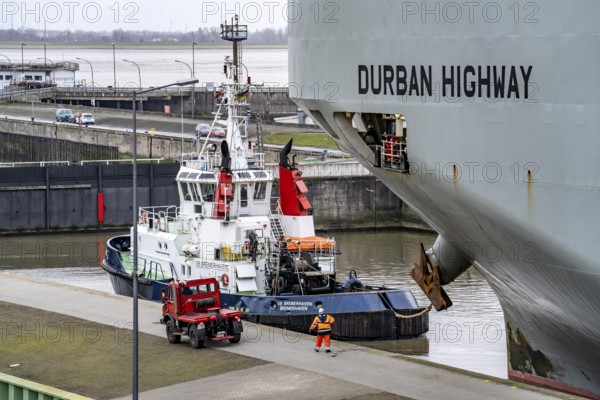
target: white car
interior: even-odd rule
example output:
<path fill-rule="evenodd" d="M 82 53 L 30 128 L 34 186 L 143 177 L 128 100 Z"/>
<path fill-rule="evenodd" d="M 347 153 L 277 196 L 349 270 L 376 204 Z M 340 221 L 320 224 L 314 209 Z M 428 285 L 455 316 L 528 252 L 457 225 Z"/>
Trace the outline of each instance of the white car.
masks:
<path fill-rule="evenodd" d="M 95 122 L 95 118 L 93 114 L 89 113 L 84 113 L 76 116 L 76 123 L 84 124 L 85 125 L 94 124 Z"/>

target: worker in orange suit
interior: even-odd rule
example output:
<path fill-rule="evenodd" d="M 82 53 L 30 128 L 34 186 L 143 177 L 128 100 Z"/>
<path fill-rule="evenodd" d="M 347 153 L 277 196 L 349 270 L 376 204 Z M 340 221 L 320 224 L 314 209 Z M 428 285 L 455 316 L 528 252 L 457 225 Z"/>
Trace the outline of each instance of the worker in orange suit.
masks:
<path fill-rule="evenodd" d="M 331 316 L 326 314 L 324 308 L 319 308 L 318 313 L 310 327 L 310 331 L 317 330 L 317 334 L 315 347 L 314 351 L 318 353 L 324 338 L 325 341 L 325 352 L 328 353 L 330 352 L 330 341 L 331 327 L 336 320 Z"/>

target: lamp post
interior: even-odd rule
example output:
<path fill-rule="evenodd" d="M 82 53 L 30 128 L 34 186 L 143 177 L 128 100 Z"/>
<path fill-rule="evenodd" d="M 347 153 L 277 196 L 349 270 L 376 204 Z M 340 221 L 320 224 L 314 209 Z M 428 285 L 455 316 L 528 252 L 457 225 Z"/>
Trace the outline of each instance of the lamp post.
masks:
<path fill-rule="evenodd" d="M 92 88 L 96 87 L 95 86 L 94 77 L 94 72 L 93 67 L 91 63 L 91 62 L 86 59 L 78 57 L 75 58 L 78 60 L 80 60 L 88 63 L 91 69 L 92 84 Z"/>
<path fill-rule="evenodd" d="M 52 82 L 50 83 L 54 83 L 55 79 L 55 63 L 51 60 L 45 57 L 44 58 L 44 64 L 46 67 L 46 61 L 50 62 L 52 65 Z M 53 100 L 55 107 L 56 105 L 56 89 L 57 88 L 53 87 Z M 42 58 L 38 58 L 36 59 L 40 59 Z"/>
<path fill-rule="evenodd" d="M 198 43 L 194 42 L 192 44 L 192 77 L 196 77 L 195 70 L 195 45 Z M 192 119 L 194 119 L 195 107 L 195 85 L 196 84 L 192 85 Z"/>
<path fill-rule="evenodd" d="M 11 71 L 14 72 L 12 63 L 9 57 L 3 54 L 0 54 L 0 56 L 1 56 L 7 59 L 9 64 L 9 68 L 11 68 Z M 0 86 L 1 89 L 4 89 L 4 84 Z M 11 81 L 13 79 L 12 75 L 11 77 Z"/>
<path fill-rule="evenodd" d="M 132 396 L 133 400 L 138 400 L 138 292 L 138 245 L 137 241 L 138 231 L 137 188 L 137 140 L 136 136 L 137 130 L 136 109 L 137 95 L 174 86 L 185 86 L 197 83 L 198 79 L 191 78 L 186 80 L 182 80 L 169 84 L 138 91 L 133 91 L 132 105 L 133 115 L 132 149 L 133 159 L 133 179 L 132 183 L 133 195 L 132 203 L 133 213 L 133 232 L 132 236 L 133 254 L 133 270 L 132 274 L 133 286 L 133 367 L 133 381 Z"/>
<path fill-rule="evenodd" d="M 139 65 L 135 62 L 130 60 L 124 59 L 122 60 L 133 64 L 137 67 L 138 71 L 139 81 L 139 90 L 142 90 L 141 71 Z M 144 112 L 143 111 L 143 107 L 142 100 L 140 100 L 140 111 Z"/>
<path fill-rule="evenodd" d="M 183 64 L 187 66 L 190 71 L 191 77 L 193 77 L 194 76 L 193 71 L 189 64 L 185 62 L 179 60 L 175 60 L 175 62 Z M 192 119 L 193 117 L 193 92 L 194 88 L 192 85 Z M 183 117 L 183 95 L 182 97 L 182 102 L 181 107 L 182 119 Z"/>
<path fill-rule="evenodd" d="M 111 47 L 112 45 L 113 57 L 113 91 L 117 90 L 116 89 L 116 67 L 115 48 L 115 43 L 110 43 Z"/>
<path fill-rule="evenodd" d="M 178 60 L 174 60 L 175 62 L 183 64 L 187 66 L 190 71 L 191 76 L 193 77 L 193 72 L 191 67 L 188 63 Z"/>
<path fill-rule="evenodd" d="M 21 79 L 24 80 L 24 48 L 26 45 L 27 44 L 23 43 L 21 45 L 21 53 L 22 57 L 21 68 Z"/>
<path fill-rule="evenodd" d="M 55 63 L 51 60 L 45 57 L 43 58 L 36 58 L 39 60 L 43 59 L 44 61 L 45 70 L 47 68 L 46 65 L 47 65 L 46 62 L 50 62 L 52 65 L 52 72 L 53 76 L 52 77 L 52 81 L 54 81 L 54 72 L 55 68 L 54 67 Z"/>
<path fill-rule="evenodd" d="M 130 60 L 124 59 L 123 60 L 123 61 L 128 62 L 133 64 L 137 67 L 138 71 L 139 79 L 139 88 L 141 91 L 142 86 L 141 75 L 141 71 L 139 65 L 135 62 Z"/>
<path fill-rule="evenodd" d="M 47 43 L 44 43 L 44 74 L 46 74 L 47 65 L 46 64 L 46 53 Z"/>

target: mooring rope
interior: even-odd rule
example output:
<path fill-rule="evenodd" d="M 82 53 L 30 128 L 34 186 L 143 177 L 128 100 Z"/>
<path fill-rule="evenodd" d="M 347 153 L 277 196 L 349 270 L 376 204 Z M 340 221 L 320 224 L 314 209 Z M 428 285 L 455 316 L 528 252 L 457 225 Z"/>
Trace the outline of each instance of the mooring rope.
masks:
<path fill-rule="evenodd" d="M 396 318 L 406 319 L 410 319 L 414 318 L 419 317 L 431 311 L 432 307 L 432 303 L 426 308 L 418 313 L 409 315 L 405 315 L 397 313 L 391 305 L 386 299 L 384 295 L 379 291 L 378 292 L 378 293 L 381 299 L 385 302 L 389 309 L 393 311 Z"/>
<path fill-rule="evenodd" d="M 405 319 L 409 319 L 419 317 L 431 311 L 432 307 L 431 303 L 429 306 L 420 312 L 415 314 L 409 315 L 403 315 L 398 313 L 394 311 L 395 317 Z"/>

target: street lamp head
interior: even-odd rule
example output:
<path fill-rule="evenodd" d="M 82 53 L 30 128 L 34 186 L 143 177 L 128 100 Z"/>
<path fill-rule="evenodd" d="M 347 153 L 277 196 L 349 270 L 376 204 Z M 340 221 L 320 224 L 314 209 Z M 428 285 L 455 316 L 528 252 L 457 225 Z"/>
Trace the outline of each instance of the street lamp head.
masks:
<path fill-rule="evenodd" d="M 200 81 L 196 78 L 189 78 L 191 79 L 180 80 L 176 82 L 175 81 L 175 85 L 180 86 L 192 85 L 197 83 Z"/>

